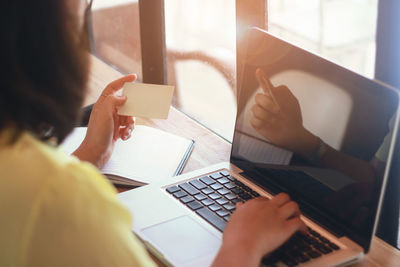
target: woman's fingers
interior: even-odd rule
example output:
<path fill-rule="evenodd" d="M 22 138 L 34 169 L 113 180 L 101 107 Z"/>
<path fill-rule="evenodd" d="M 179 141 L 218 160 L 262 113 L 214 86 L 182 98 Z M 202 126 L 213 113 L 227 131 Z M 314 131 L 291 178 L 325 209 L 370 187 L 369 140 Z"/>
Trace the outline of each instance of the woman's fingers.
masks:
<path fill-rule="evenodd" d="M 261 107 L 267 111 L 274 114 L 278 114 L 280 110 L 271 97 L 264 94 L 257 94 L 255 97 L 255 102 Z"/>
<path fill-rule="evenodd" d="M 129 124 L 127 125 L 126 125 L 120 128 L 120 136 L 122 140 L 126 140 L 130 138 L 131 136 L 131 134 L 134 128 L 134 124 Z"/>
<path fill-rule="evenodd" d="M 124 140 L 128 140 L 131 136 L 132 130 L 133 132 L 134 127 L 133 126 L 131 127 L 124 127 L 119 129 L 120 132 L 119 133 L 121 139 Z"/>
<path fill-rule="evenodd" d="M 108 95 L 107 97 L 106 95 L 104 102 L 100 103 L 102 104 L 106 104 L 111 111 L 117 111 L 118 107 L 122 105 L 127 101 L 127 97 L 126 96 L 122 96 Z"/>
<path fill-rule="evenodd" d="M 103 96 L 107 96 L 112 94 L 122 88 L 125 83 L 127 82 L 131 82 L 135 81 L 137 77 L 136 74 L 130 74 L 114 81 L 107 85 L 105 89 L 103 90 L 102 95 Z"/>
<path fill-rule="evenodd" d="M 256 71 L 256 77 L 263 90 L 266 96 L 267 94 L 273 100 L 275 107 L 275 108 L 278 112 L 280 108 L 280 106 L 277 100 L 274 95 L 274 89 L 275 89 L 271 82 L 262 70 L 263 69 L 258 68 Z"/>
<path fill-rule="evenodd" d="M 131 116 L 123 116 L 126 117 L 126 125 L 133 125 L 135 122 L 133 117 Z"/>
<path fill-rule="evenodd" d="M 286 226 L 287 233 L 290 236 L 296 232 L 299 231 L 303 233 L 304 234 L 308 232 L 307 226 L 305 224 L 301 219 L 299 216 L 297 216 L 286 221 L 285 228 Z"/>
<path fill-rule="evenodd" d="M 127 101 L 127 97 L 125 96 L 110 96 L 113 106 L 113 107 L 117 107 L 121 106 Z"/>
<path fill-rule="evenodd" d="M 133 117 L 129 116 L 124 116 L 120 115 L 120 126 L 124 126 L 127 127 L 134 124 L 134 120 Z"/>
<path fill-rule="evenodd" d="M 297 203 L 293 201 L 289 201 L 281 206 L 279 210 L 280 215 L 285 219 L 288 219 L 292 217 L 300 216 L 300 211 L 299 207 Z"/>
<path fill-rule="evenodd" d="M 267 111 L 258 105 L 254 105 L 251 109 L 251 110 L 253 113 L 254 117 L 262 121 L 267 124 L 271 124 L 275 122 L 276 118 L 273 114 Z"/>
<path fill-rule="evenodd" d="M 270 93 L 273 86 L 272 84 L 266 76 L 262 69 L 258 68 L 256 71 L 256 76 L 257 80 L 263 89 L 265 93 Z"/>
<path fill-rule="evenodd" d="M 251 125 L 256 129 L 259 129 L 263 127 L 264 126 L 264 122 L 261 120 L 255 117 L 252 117 L 250 120 Z"/>
<path fill-rule="evenodd" d="M 120 116 L 120 135 L 121 139 L 125 140 L 129 139 L 134 128 L 134 121 L 133 117 L 129 116 Z"/>
<path fill-rule="evenodd" d="M 278 207 L 280 207 L 286 203 L 290 201 L 290 198 L 288 194 L 284 193 L 280 193 L 274 197 L 270 200 L 272 204 L 273 204 Z"/>

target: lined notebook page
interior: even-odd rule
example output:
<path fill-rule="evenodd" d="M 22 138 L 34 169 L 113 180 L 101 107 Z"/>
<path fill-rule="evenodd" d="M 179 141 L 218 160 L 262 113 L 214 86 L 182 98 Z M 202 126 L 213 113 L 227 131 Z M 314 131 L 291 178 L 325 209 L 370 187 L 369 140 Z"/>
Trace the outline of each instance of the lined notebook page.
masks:
<path fill-rule="evenodd" d="M 288 165 L 292 157 L 293 153 L 289 151 L 275 146 L 269 143 L 247 135 L 240 133 L 236 132 L 236 134 L 240 143 L 238 154 L 242 157 L 250 161 L 258 163 L 271 164 L 281 164 Z"/>
<path fill-rule="evenodd" d="M 149 183 L 174 176 L 175 173 L 186 153 L 194 141 L 153 128 L 141 125 L 136 125 L 133 131 L 130 139 L 126 141 L 118 140 L 115 145 L 113 153 L 110 159 L 100 170 L 102 173 L 125 177 L 141 183 Z M 66 139 L 61 145 L 65 152 L 69 154 L 76 150 L 83 140 L 86 134 L 87 127 L 77 127 Z"/>

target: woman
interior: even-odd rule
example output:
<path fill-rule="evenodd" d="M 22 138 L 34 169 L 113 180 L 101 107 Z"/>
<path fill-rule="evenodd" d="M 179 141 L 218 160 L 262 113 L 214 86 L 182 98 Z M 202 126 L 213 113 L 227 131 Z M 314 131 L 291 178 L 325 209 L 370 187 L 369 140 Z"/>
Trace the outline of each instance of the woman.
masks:
<path fill-rule="evenodd" d="M 116 111 L 127 99 L 116 95 L 125 82 L 134 82 L 136 75 L 128 75 L 109 84 L 104 90 L 95 105 L 89 122 L 87 136 L 72 158 L 67 157 L 57 147 L 76 124 L 83 101 L 89 69 L 85 38 L 84 24 L 81 4 L 87 1 L 59 1 L 47 0 L 37 1 L 15 0 L 3 5 L 0 18 L 1 38 L 0 139 L 0 211 L 2 216 L 0 224 L 0 266 L 150 266 L 154 265 L 145 250 L 131 232 L 131 218 L 127 210 L 117 201 L 115 188 L 96 170 L 109 160 L 116 139 L 128 139 L 135 125 L 131 117 L 118 116 Z M 238 207 L 227 226 L 224 233 L 222 245 L 213 266 L 257 266 L 264 255 L 277 248 L 295 232 L 305 227 L 299 216 L 298 206 L 286 194 L 281 194 L 270 200 L 262 198 L 252 200 Z"/>

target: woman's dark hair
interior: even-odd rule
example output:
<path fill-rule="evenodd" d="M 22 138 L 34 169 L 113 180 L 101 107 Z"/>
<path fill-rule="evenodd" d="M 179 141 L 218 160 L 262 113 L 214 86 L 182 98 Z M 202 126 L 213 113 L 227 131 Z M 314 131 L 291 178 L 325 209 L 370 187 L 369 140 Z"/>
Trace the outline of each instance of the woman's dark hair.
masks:
<path fill-rule="evenodd" d="M 87 41 L 82 42 L 83 31 L 79 29 L 77 15 L 72 12 L 66 2 L 71 0 L 42 0 L 38 1 L 26 0 L 10 0 L 2 4 L 0 22 L 0 131 L 7 127 L 13 127 L 17 129 L 16 136 L 26 129 L 42 139 L 47 138 L 49 132 L 61 142 L 76 124 L 83 101 L 88 75 L 88 62 Z"/>

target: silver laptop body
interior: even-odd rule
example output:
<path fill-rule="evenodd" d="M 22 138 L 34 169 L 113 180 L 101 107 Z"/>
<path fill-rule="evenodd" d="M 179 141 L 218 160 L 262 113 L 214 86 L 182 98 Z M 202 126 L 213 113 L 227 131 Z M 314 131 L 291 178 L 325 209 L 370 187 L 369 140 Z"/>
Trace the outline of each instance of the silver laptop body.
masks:
<path fill-rule="evenodd" d="M 368 252 L 375 230 L 394 143 L 394 139 L 390 134 L 396 135 L 399 118 L 398 113 L 399 93 L 379 82 L 368 79 L 288 43 L 260 29 L 251 28 L 246 35 L 248 44 L 240 63 L 237 118 L 230 162 L 221 163 L 119 194 L 120 199 L 133 215 L 133 231 L 155 255 L 166 264 L 177 266 L 210 266 L 221 245 L 223 226 L 229 218 L 224 211 L 233 212 L 234 199 L 227 197 L 233 186 L 239 185 L 248 190 L 236 198 L 245 201 L 246 192 L 253 198 L 259 195 L 269 197 L 280 192 L 287 192 L 299 205 L 303 213 L 302 218 L 313 231 L 322 236 L 328 251 L 324 252 L 311 245 L 320 255 L 295 262 L 267 259 L 261 264 L 279 266 L 338 266 L 347 265 L 359 260 Z M 361 181 L 338 168 L 322 167 L 306 160 L 292 152 L 274 144 L 249 126 L 250 109 L 253 104 L 255 94 L 261 90 L 254 75 L 256 68 L 262 68 L 274 86 L 285 85 L 299 101 L 304 126 L 314 134 L 320 137 L 324 142 L 342 153 L 367 163 L 376 156 L 377 151 L 385 154 L 384 173 L 371 180 Z M 207 205 L 206 199 L 222 203 L 218 214 Z M 366 195 L 364 187 L 374 189 Z M 356 205 L 354 199 L 366 199 Z M 304 176 L 292 176 L 291 172 L 300 173 Z M 220 218 L 214 221 L 209 212 Z M 280 173 L 289 171 L 288 177 Z M 212 194 L 206 190 L 216 188 Z M 213 195 L 216 190 L 220 197 Z M 385 142 L 386 149 L 381 148 Z"/>

